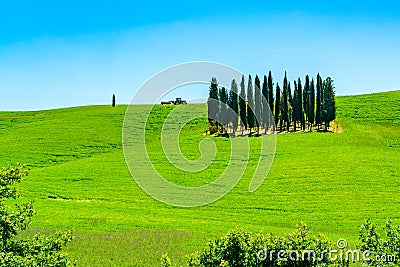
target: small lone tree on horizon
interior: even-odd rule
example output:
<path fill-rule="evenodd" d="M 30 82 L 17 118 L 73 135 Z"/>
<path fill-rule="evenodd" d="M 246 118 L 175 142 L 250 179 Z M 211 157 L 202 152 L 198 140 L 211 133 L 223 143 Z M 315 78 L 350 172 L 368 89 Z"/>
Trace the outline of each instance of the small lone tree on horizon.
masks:
<path fill-rule="evenodd" d="M 115 107 L 116 105 L 116 98 L 114 93 L 112 96 L 112 107 Z"/>

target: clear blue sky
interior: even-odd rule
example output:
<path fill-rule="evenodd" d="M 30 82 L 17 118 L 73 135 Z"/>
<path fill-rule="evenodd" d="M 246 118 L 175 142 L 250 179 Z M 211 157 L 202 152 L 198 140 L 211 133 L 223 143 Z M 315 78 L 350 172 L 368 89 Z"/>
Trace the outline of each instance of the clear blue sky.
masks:
<path fill-rule="evenodd" d="M 0 110 L 32 110 L 81 105 L 110 103 L 112 93 L 116 94 L 118 103 L 128 103 L 139 86 L 152 75 L 169 66 L 190 61 L 212 61 L 230 65 L 248 74 L 264 74 L 271 69 L 277 82 L 281 82 L 284 71 L 288 71 L 289 81 L 301 76 L 304 80 L 305 73 L 315 76 L 318 71 L 323 77 L 330 76 L 334 79 L 338 95 L 356 94 L 400 89 L 400 15 L 400 2 L 394 1 L 215 1 L 9 1 L 0 5 Z M 182 97 L 206 96 L 207 90 L 206 86 L 196 94 Z"/>

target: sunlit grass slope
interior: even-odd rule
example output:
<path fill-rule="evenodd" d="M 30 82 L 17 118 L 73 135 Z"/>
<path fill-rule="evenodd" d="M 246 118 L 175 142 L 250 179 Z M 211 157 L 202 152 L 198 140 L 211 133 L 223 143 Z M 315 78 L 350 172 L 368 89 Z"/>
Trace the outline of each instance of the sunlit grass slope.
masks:
<path fill-rule="evenodd" d="M 261 137 L 250 137 L 251 159 L 242 179 L 230 193 L 214 203 L 199 208 L 177 208 L 159 202 L 150 197 L 138 187 L 126 166 L 122 146 L 122 128 L 126 106 L 92 106 L 31 112 L 0 112 L 0 166 L 16 162 L 26 163 L 31 170 L 27 180 L 19 186 L 24 200 L 33 200 L 37 214 L 33 219 L 30 231 L 49 231 L 74 228 L 77 238 L 66 248 L 81 266 L 156 266 L 162 253 L 168 252 L 174 262 L 184 262 L 184 255 L 204 246 L 208 239 L 217 237 L 236 227 L 244 228 L 248 230 L 280 233 L 289 232 L 299 221 L 306 221 L 314 232 L 322 232 L 333 240 L 345 237 L 352 246 L 356 245 L 359 225 L 368 217 L 381 224 L 389 217 L 400 225 L 400 204 L 400 91 L 337 98 L 337 115 L 338 133 L 322 132 L 281 134 L 277 136 L 276 156 L 270 172 L 262 186 L 254 193 L 248 192 L 248 186 L 257 163 L 257 155 Z M 197 186 L 211 181 L 225 169 L 230 151 L 228 138 L 213 138 L 219 153 L 210 168 L 198 174 L 183 174 L 170 165 L 160 149 L 159 129 L 164 117 L 172 110 L 173 106 L 156 106 L 150 115 L 147 134 L 150 156 L 158 170 L 172 182 L 189 186 Z M 200 157 L 198 146 L 207 127 L 206 119 L 197 119 L 186 125 L 180 136 L 181 149 L 186 157 L 193 159 Z M 206 111 L 206 105 L 188 105 L 182 108 L 189 112 Z M 136 113 L 137 121 L 143 118 L 143 106 L 136 106 L 131 109 Z"/>

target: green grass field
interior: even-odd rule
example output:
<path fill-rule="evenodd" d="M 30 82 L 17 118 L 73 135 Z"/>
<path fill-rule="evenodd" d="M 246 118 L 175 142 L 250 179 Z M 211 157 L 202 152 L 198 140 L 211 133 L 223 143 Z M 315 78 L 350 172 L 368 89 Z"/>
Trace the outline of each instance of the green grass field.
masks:
<path fill-rule="evenodd" d="M 367 95 L 337 97 L 337 121 L 340 133 L 320 132 L 281 134 L 277 136 L 276 155 L 270 172 L 262 186 L 253 193 L 248 192 L 249 183 L 258 161 L 257 154 L 262 137 L 249 137 L 252 157 L 242 179 L 232 191 L 220 200 L 205 206 L 194 208 L 180 208 L 160 203 L 149 196 L 139 188 L 130 174 L 125 162 L 122 144 L 122 129 L 126 106 L 92 106 L 29 112 L 0 112 L 0 166 L 18 162 L 27 164 L 31 171 L 26 181 L 19 185 L 24 201 L 33 200 L 37 213 L 33 218 L 31 226 L 23 236 L 37 232 L 48 233 L 57 230 L 74 229 L 76 238 L 66 249 L 80 266 L 157 266 L 162 253 L 168 253 L 174 263 L 183 263 L 187 254 L 204 247 L 209 239 L 219 237 L 232 228 L 243 228 L 247 230 L 280 233 L 290 232 L 301 221 L 306 222 L 315 233 L 323 233 L 334 241 L 339 238 L 345 238 L 352 247 L 357 245 L 359 227 L 367 217 L 382 225 L 387 218 L 391 218 L 395 224 L 400 224 L 399 210 L 400 206 L 400 91 Z M 163 119 L 173 107 L 156 106 L 151 114 L 146 138 L 149 143 L 150 157 L 159 171 L 174 183 L 190 186 L 197 186 L 211 181 L 225 169 L 230 152 L 228 138 L 213 138 L 218 150 L 217 156 L 210 168 L 197 174 L 189 175 L 178 171 L 168 163 L 160 148 L 159 130 Z M 193 159 L 200 157 L 198 146 L 208 125 L 205 119 L 197 119 L 186 125 L 180 136 L 181 149 L 186 157 Z M 206 111 L 206 105 L 186 105 L 185 112 Z M 132 109 L 139 122 L 143 116 L 143 106 L 136 106 Z"/>

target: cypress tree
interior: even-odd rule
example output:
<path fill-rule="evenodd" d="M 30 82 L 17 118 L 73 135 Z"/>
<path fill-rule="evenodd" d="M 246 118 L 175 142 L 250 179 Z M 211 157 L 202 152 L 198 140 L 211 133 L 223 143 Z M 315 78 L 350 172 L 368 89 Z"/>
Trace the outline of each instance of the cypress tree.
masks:
<path fill-rule="evenodd" d="M 305 128 L 304 107 L 304 97 L 301 80 L 299 76 L 297 86 L 298 86 L 299 100 L 299 119 L 301 123 L 301 127 L 303 130 L 304 132 Z"/>
<path fill-rule="evenodd" d="M 321 96 L 322 84 L 322 80 L 320 75 L 318 72 L 317 77 L 317 83 L 316 90 L 317 88 L 316 97 L 316 121 L 315 121 L 318 127 L 318 131 L 319 130 L 321 123 L 321 103 Z"/>
<path fill-rule="evenodd" d="M 262 106 L 261 101 L 262 95 L 260 81 L 260 80 L 257 74 L 255 78 L 255 112 L 254 110 L 255 116 L 255 120 L 257 128 L 257 132 L 259 135 L 260 129 L 260 128 L 262 125 Z"/>
<path fill-rule="evenodd" d="M 217 101 L 219 100 L 218 95 L 218 85 L 216 77 L 212 77 L 211 82 L 209 93 L 208 104 L 208 119 L 211 126 L 217 125 L 216 126 L 218 127 L 217 115 L 219 111 L 219 106 Z"/>
<path fill-rule="evenodd" d="M 262 97 L 261 101 L 262 109 L 262 126 L 264 127 L 265 133 L 267 133 L 269 126 L 269 116 L 270 114 L 268 104 L 269 101 L 268 100 L 269 94 L 267 77 L 265 74 L 263 78 L 262 91 Z"/>
<path fill-rule="evenodd" d="M 288 119 L 288 85 L 286 71 L 285 74 L 283 84 L 283 90 L 281 103 L 282 103 L 281 111 L 282 123 L 286 125 L 286 129 L 288 129 L 289 120 Z"/>
<path fill-rule="evenodd" d="M 287 107 L 288 105 L 287 120 L 287 129 L 288 133 L 290 131 L 290 127 L 292 119 L 292 108 L 293 100 L 291 92 L 291 85 L 289 81 L 288 84 L 288 100 Z"/>
<path fill-rule="evenodd" d="M 228 95 L 225 87 L 222 87 L 219 91 L 220 103 L 219 101 L 220 120 L 222 127 L 222 132 L 226 132 L 227 130 L 228 119 L 227 114 L 227 109 Z"/>
<path fill-rule="evenodd" d="M 329 76 L 324 82 L 323 85 L 323 89 L 322 114 L 322 119 L 325 125 L 325 131 L 329 130 L 329 125 L 331 121 L 335 120 L 336 116 L 335 98 L 335 94 L 334 90 L 333 81 Z"/>
<path fill-rule="evenodd" d="M 254 105 L 253 88 L 251 75 L 250 74 L 248 79 L 247 96 L 247 106 L 248 104 L 247 113 L 247 121 L 248 127 L 250 130 L 250 135 L 252 132 L 253 127 L 254 129 L 255 124 L 255 120 L 254 113 L 255 109 Z"/>
<path fill-rule="evenodd" d="M 320 95 L 321 99 L 321 124 L 325 121 L 324 118 L 324 98 L 325 100 L 324 95 L 326 83 L 324 80 L 323 82 L 321 77 L 321 97 Z"/>
<path fill-rule="evenodd" d="M 229 107 L 233 110 L 234 114 L 229 118 L 231 123 L 232 123 L 232 130 L 234 135 L 235 135 L 237 130 L 238 124 L 239 109 L 238 102 L 238 86 L 234 78 L 231 83 L 231 91 L 230 89 L 228 104 L 229 102 Z"/>
<path fill-rule="evenodd" d="M 330 101 L 330 108 L 328 113 L 329 115 L 329 119 L 330 121 L 334 121 L 336 118 L 336 106 L 334 86 L 333 80 L 330 78 L 329 77 L 330 81 L 330 86 L 329 91 L 330 97 L 329 95 Z"/>
<path fill-rule="evenodd" d="M 276 92 L 275 96 L 276 94 L 275 107 L 275 114 L 274 112 L 275 120 L 275 125 L 278 125 L 280 112 L 280 88 L 278 83 L 277 82 L 276 88 Z"/>
<path fill-rule="evenodd" d="M 240 85 L 241 91 L 240 90 L 239 105 L 240 112 L 241 128 L 242 134 L 244 133 L 244 129 L 248 130 L 247 129 L 247 114 L 246 99 L 245 82 L 244 75 L 242 75 L 242 77 Z"/>
<path fill-rule="evenodd" d="M 311 131 L 315 120 L 315 94 L 314 79 L 312 79 L 310 87 L 309 98 L 309 115 L 310 129 Z"/>
<path fill-rule="evenodd" d="M 295 133 L 297 129 L 297 122 L 299 119 L 299 99 L 298 89 L 296 81 L 294 81 L 293 106 L 293 121 L 294 129 Z"/>
<path fill-rule="evenodd" d="M 115 107 L 116 105 L 116 98 L 114 93 L 112 96 L 112 107 Z"/>
<path fill-rule="evenodd" d="M 304 84 L 303 95 L 303 107 L 307 123 L 308 121 L 309 123 L 309 94 L 310 86 L 309 77 L 310 76 L 306 75 L 305 86 Z M 305 130 L 305 125 L 304 128 L 303 130 Z"/>
<path fill-rule="evenodd" d="M 291 106 L 293 106 L 293 95 L 291 89 L 290 82 L 288 82 L 288 101 Z"/>
<path fill-rule="evenodd" d="M 272 121 L 274 117 L 274 102 L 273 85 L 273 80 L 271 71 L 269 71 L 268 78 L 268 102 L 270 111 L 270 115 L 268 115 L 271 119 L 270 121 L 273 126 L 273 131 L 276 131 L 275 127 L 275 123 L 272 123 Z"/>

